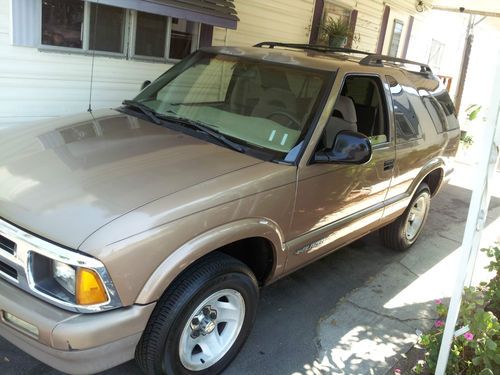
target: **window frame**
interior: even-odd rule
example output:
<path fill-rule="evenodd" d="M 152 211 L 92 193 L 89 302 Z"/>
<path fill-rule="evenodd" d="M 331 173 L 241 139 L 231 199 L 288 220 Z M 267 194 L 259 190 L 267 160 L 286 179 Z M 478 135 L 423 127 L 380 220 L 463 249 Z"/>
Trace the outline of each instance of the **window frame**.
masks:
<path fill-rule="evenodd" d="M 146 56 L 135 54 L 136 37 L 137 29 L 137 15 L 138 11 L 126 8 L 118 8 L 124 10 L 125 14 L 123 38 L 123 52 L 113 52 L 97 50 L 93 50 L 89 48 L 90 42 L 90 35 L 91 7 L 93 3 L 84 0 L 84 10 L 81 34 L 82 36 L 82 48 L 78 48 L 50 45 L 42 43 L 43 23 L 40 23 L 38 50 L 45 52 L 54 52 L 84 55 L 92 55 L 104 57 L 111 57 L 129 60 L 148 62 L 167 63 L 175 63 L 181 60 L 169 58 L 171 38 L 172 22 L 173 17 L 169 16 L 161 16 L 166 18 L 166 39 L 163 57 Z M 189 21 L 194 22 L 196 31 L 193 34 L 193 41 L 191 47 L 191 53 L 195 51 L 199 48 L 201 31 L 201 22 Z M 40 0 L 40 17 L 42 17 L 43 11 L 43 5 Z M 96 4 L 100 6 L 106 4 Z"/>

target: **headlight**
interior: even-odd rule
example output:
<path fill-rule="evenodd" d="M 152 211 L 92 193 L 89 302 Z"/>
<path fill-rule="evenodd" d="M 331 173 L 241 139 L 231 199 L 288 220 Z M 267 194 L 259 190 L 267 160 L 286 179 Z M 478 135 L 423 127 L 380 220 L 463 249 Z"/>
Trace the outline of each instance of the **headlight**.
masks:
<path fill-rule="evenodd" d="M 74 267 L 58 261 L 53 261 L 52 268 L 52 275 L 55 281 L 67 291 L 71 294 L 75 296 L 76 276 L 76 271 Z"/>
<path fill-rule="evenodd" d="M 96 270 L 90 268 L 82 267 L 49 258 L 40 254 L 33 252 L 31 255 L 31 278 L 35 289 L 55 299 L 72 305 L 81 306 L 91 306 L 104 304 L 110 301 L 108 292 L 100 276 Z"/>

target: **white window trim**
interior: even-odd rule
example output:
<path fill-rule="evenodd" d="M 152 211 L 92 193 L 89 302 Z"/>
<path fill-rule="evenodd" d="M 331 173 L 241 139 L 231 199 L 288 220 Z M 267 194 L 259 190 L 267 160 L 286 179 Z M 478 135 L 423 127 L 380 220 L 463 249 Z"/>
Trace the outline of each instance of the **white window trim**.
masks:
<path fill-rule="evenodd" d="M 137 26 L 137 11 L 123 8 L 125 12 L 124 30 L 122 44 L 123 42 L 123 52 L 112 52 L 89 49 L 90 39 L 90 15 L 92 2 L 84 1 L 84 13 L 81 34 L 82 32 L 82 48 L 65 47 L 42 44 L 42 30 L 40 29 L 40 35 L 38 49 L 43 52 L 50 52 L 85 55 L 92 55 L 104 57 L 112 57 L 130 60 L 150 62 L 169 63 L 175 63 L 181 60 L 169 58 L 172 26 L 172 17 L 165 16 L 167 24 L 166 31 L 166 39 L 164 53 L 163 57 L 145 56 L 135 54 L 135 49 Z M 199 48 L 201 29 L 201 23 L 195 22 L 195 28 L 191 45 L 191 53 L 195 51 Z M 40 10 L 40 18 L 43 14 Z M 41 21 L 39 26 L 42 27 Z"/>

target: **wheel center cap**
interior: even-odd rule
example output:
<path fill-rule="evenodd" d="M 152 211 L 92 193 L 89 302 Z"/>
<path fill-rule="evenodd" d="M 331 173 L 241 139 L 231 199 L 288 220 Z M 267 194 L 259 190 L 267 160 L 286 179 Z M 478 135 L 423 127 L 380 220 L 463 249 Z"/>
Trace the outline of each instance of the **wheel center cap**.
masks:
<path fill-rule="evenodd" d="M 199 314 L 192 319 L 191 324 L 191 329 L 192 331 L 191 336 L 195 338 L 200 336 L 200 335 L 204 336 L 209 334 L 213 332 L 216 327 L 217 310 L 209 306 L 205 306 Z"/>
<path fill-rule="evenodd" d="M 201 334 L 205 335 L 209 334 L 215 329 L 216 325 L 214 321 L 209 321 L 204 328 L 204 332 Z"/>

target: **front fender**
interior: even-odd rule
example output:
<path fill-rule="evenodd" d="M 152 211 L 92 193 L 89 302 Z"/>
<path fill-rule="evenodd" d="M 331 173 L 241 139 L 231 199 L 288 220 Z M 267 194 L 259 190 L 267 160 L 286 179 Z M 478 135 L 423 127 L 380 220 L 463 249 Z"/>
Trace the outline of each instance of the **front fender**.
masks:
<path fill-rule="evenodd" d="M 173 280 L 177 277 L 190 265 L 202 257 L 212 252 L 221 247 L 243 239 L 254 237 L 261 237 L 270 241 L 273 245 L 274 257 L 275 261 L 271 275 L 276 276 L 283 272 L 285 264 L 286 256 L 283 233 L 276 223 L 266 218 L 250 218 L 229 223 L 212 229 L 192 239 L 177 249 L 164 260 L 153 273 L 144 286 L 137 298 L 136 303 L 141 304 L 146 304 L 158 300 Z"/>

